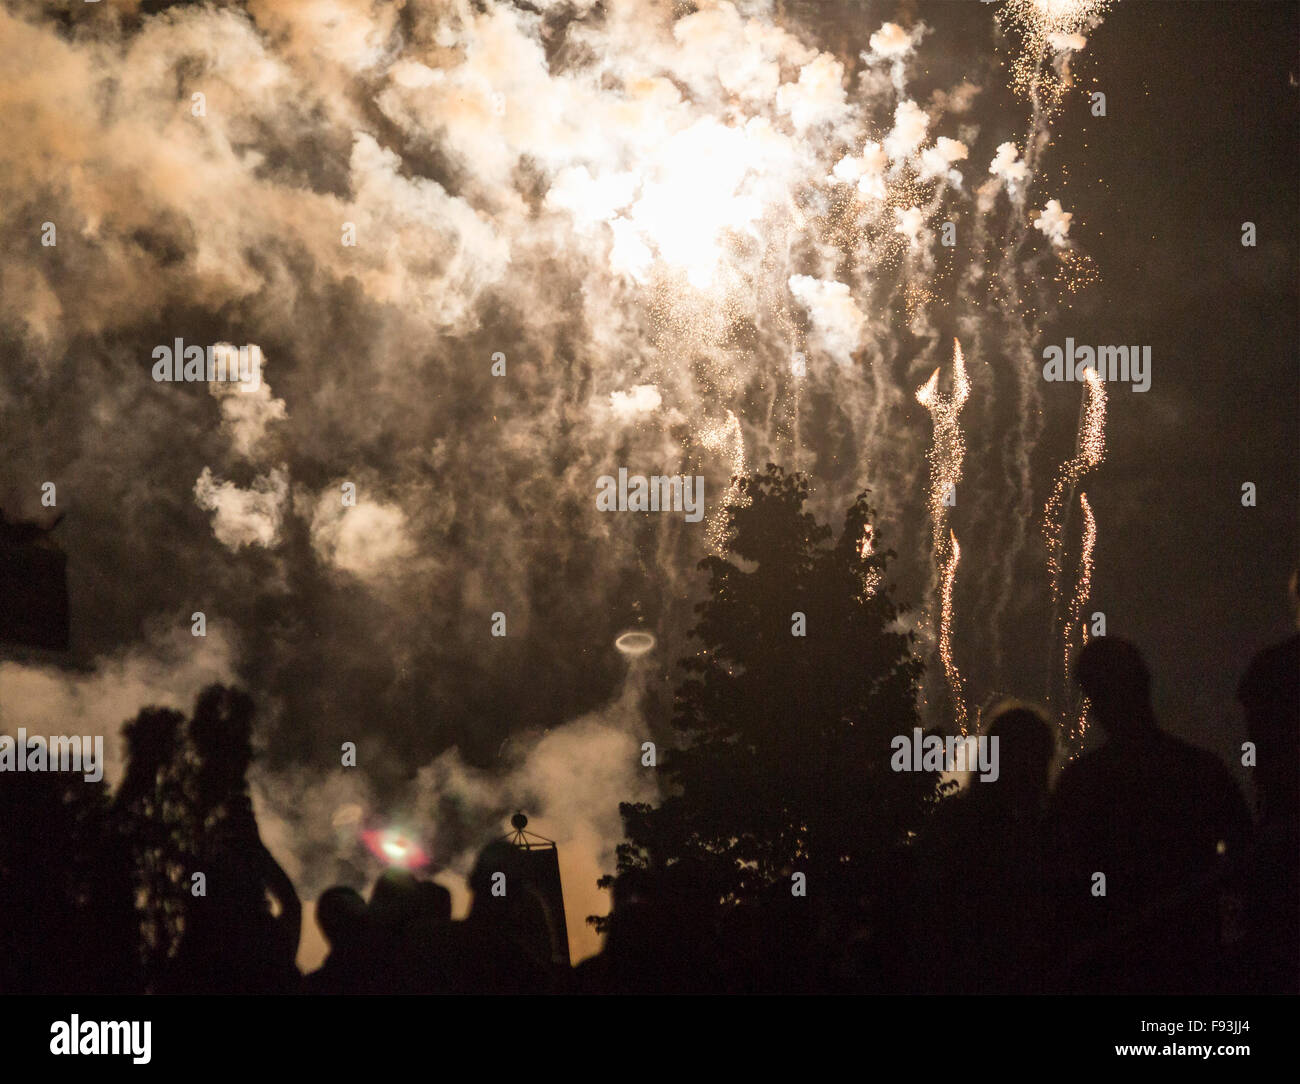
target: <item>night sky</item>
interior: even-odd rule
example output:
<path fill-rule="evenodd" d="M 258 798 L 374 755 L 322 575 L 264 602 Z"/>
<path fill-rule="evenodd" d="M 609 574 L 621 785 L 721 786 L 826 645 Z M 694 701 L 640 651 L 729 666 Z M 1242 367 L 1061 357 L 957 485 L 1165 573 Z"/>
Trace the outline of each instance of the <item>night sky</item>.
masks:
<path fill-rule="evenodd" d="M 1070 199 L 1089 226 L 1088 246 L 1103 270 L 1094 298 L 1078 306 L 1078 321 L 1052 321 L 1079 341 L 1139 341 L 1153 345 L 1153 387 L 1144 395 L 1121 391 L 1110 397 L 1108 459 L 1091 494 L 1100 529 L 1095 600 L 1147 654 L 1155 677 L 1156 710 L 1165 725 L 1233 762 L 1230 751 L 1244 739 L 1234 688 L 1252 653 L 1295 628 L 1285 585 L 1300 556 L 1297 545 L 1300 366 L 1297 362 L 1298 93 L 1298 10 L 1291 4 L 1147 3 L 1118 5 L 1097 35 L 1092 76 L 1114 106 L 1105 118 L 1091 118 L 1083 102 L 1065 111 L 1057 146 L 1071 173 Z M 1258 507 L 1242 508 L 1239 495 L 1244 481 L 1257 483 Z M 1259 228 L 1258 247 L 1241 246 L 1241 225 L 1250 220 Z"/>

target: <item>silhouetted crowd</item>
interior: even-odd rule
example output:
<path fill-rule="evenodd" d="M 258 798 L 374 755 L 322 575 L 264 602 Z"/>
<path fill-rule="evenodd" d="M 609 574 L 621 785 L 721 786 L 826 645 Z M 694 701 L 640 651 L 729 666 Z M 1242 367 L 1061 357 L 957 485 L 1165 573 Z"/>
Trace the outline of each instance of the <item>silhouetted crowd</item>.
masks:
<path fill-rule="evenodd" d="M 0 987 L 4 992 L 431 993 L 949 992 L 958 993 L 1296 992 L 1300 983 L 1300 635 L 1257 655 L 1238 688 L 1250 738 L 1258 808 L 1254 818 L 1221 760 L 1159 729 L 1152 709 L 1150 672 L 1136 648 L 1117 638 L 1094 638 L 1079 656 L 1075 679 L 1105 740 L 1055 771 L 1055 730 L 1035 706 L 1008 703 L 991 714 L 984 732 L 999 739 L 1000 777 L 938 802 L 923 830 L 902 841 L 866 891 L 843 897 L 831 886 L 811 884 L 803 897 L 777 877 L 767 897 L 722 908 L 687 859 L 667 872 L 627 870 L 615 880 L 603 951 L 571 968 L 555 931 L 565 917 L 530 885 L 517 848 L 505 838 L 486 845 L 469 877 L 471 910 L 455 922 L 448 889 L 395 868 L 378 877 L 367 901 L 355 887 L 330 887 L 316 902 L 315 918 L 330 949 L 322 967 L 304 976 L 295 967 L 302 912 L 294 886 L 260 840 L 245 778 L 252 759 L 252 699 L 218 685 L 204 690 L 189 721 L 179 712 L 148 707 L 125 727 L 128 762 L 117 792 L 59 773 L 0 773 Z"/>

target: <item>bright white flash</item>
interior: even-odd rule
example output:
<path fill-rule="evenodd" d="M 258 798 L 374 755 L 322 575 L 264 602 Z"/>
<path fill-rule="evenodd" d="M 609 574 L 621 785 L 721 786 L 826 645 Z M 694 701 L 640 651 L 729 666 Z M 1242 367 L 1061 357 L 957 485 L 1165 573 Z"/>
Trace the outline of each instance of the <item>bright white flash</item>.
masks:
<path fill-rule="evenodd" d="M 585 167 L 568 171 L 547 199 L 553 206 L 567 210 L 584 226 L 603 221 L 612 232 L 611 269 L 643 285 L 651 280 L 658 266 L 684 275 L 691 287 L 703 291 L 715 286 L 729 246 L 739 234 L 760 240 L 758 225 L 768 209 L 788 206 L 794 148 L 788 136 L 776 131 L 766 118 L 754 117 L 742 124 L 726 124 L 713 117 L 704 117 L 660 140 L 640 139 L 632 141 L 627 169 L 591 174 Z"/>
<path fill-rule="evenodd" d="M 727 233 L 749 231 L 762 216 L 763 205 L 745 182 L 748 175 L 762 169 L 762 148 L 747 130 L 727 126 L 707 117 L 669 139 L 655 162 L 646 169 L 640 197 L 632 206 L 627 218 L 668 264 L 684 271 L 691 286 L 705 290 L 712 284 L 723 256 Z"/>

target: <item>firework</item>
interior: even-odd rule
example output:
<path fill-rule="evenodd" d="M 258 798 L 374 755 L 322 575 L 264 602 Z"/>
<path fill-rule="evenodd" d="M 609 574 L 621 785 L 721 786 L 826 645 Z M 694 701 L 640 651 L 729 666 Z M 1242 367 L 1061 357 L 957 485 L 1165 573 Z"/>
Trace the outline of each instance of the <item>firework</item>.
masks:
<path fill-rule="evenodd" d="M 1008 0 L 999 15 L 1004 25 L 1013 28 L 1021 40 L 1021 49 L 1012 64 L 1012 87 L 1020 95 L 1048 115 L 1058 107 L 1064 92 L 1070 86 L 1069 55 L 1086 45 L 1085 32 L 1090 32 L 1102 19 L 1114 0 Z M 1049 69 L 1048 60 L 1056 60 Z"/>
<path fill-rule="evenodd" d="M 1058 254 L 1058 264 L 1055 275 L 1055 280 L 1059 287 L 1063 298 L 1080 293 L 1096 284 L 1100 277 L 1093 260 L 1086 254 L 1074 249 L 1064 248 Z"/>
<path fill-rule="evenodd" d="M 961 478 L 965 448 L 958 415 L 969 396 L 970 386 L 960 342 L 954 339 L 953 378 L 951 395 L 945 397 L 938 390 L 939 368 L 916 393 L 917 401 L 930 412 L 933 426 L 933 440 L 930 453 L 930 483 L 929 502 L 932 530 L 932 544 L 940 585 L 939 649 L 958 725 L 962 733 L 966 733 L 966 713 L 961 677 L 953 659 L 952 644 L 953 605 L 952 594 L 960 554 L 955 535 L 948 526 L 949 508 L 955 503 L 956 487 Z"/>
<path fill-rule="evenodd" d="M 40 175 L 70 177 L 61 215 L 97 236 L 98 295 L 39 246 L 10 246 L 5 283 L 18 289 L 6 326 L 43 367 L 73 343 L 121 336 L 85 410 L 34 410 L 23 380 L 5 382 L 6 434 L 21 455 L 61 436 L 31 428 L 49 413 L 76 455 L 63 483 L 97 503 L 86 514 L 110 560 L 161 494 L 179 508 L 172 443 L 191 448 L 199 513 L 177 519 L 189 536 L 158 562 L 88 600 L 85 628 L 141 628 L 175 610 L 171 581 L 196 584 L 227 617 L 193 664 L 233 675 L 265 648 L 261 694 L 332 733 L 351 733 L 350 698 L 318 695 L 338 674 L 336 649 L 308 652 L 264 622 L 286 606 L 285 628 L 325 622 L 338 644 L 364 643 L 395 664 L 357 669 L 358 693 L 395 747 L 416 749 L 403 731 L 436 707 L 440 724 L 420 740 L 426 752 L 469 743 L 481 730 L 482 705 L 467 686 L 511 707 L 510 731 L 561 724 L 562 701 L 511 695 L 473 622 L 430 621 L 428 601 L 454 592 L 535 621 L 524 665 L 546 667 L 558 689 L 607 678 L 584 661 L 586 620 L 552 620 L 557 553 L 580 554 L 583 576 L 565 581 L 574 615 L 621 612 L 633 571 L 663 595 L 654 633 L 629 631 L 598 646 L 635 672 L 677 639 L 701 548 L 724 551 L 730 513 L 744 498 L 735 478 L 768 461 L 806 469 L 815 479 L 818 516 L 869 484 L 880 497 L 880 527 L 900 536 L 899 585 L 923 584 L 931 680 L 946 684 L 964 730 L 985 653 L 997 656 L 1041 505 L 1030 471 L 1045 411 L 1033 347 L 1053 261 L 1071 296 L 1094 272 L 1065 242 L 1067 221 L 1036 174 L 1046 120 L 1002 113 L 979 74 L 992 64 L 948 64 L 952 49 L 905 4 L 905 26 L 835 16 L 834 51 L 822 51 L 811 31 L 813 5 L 710 4 L 520 5 L 484 0 L 407 33 L 387 4 L 337 51 L 305 5 L 255 5 L 258 15 L 230 22 L 215 5 L 175 5 L 146 37 L 160 55 L 145 65 L 126 41 L 149 22 L 83 24 L 71 39 L 58 18 L 8 21 L 24 43 L 14 100 L 21 148 L 41 169 L 15 168 L 23 205 L 42 206 Z M 295 360 L 248 395 L 220 395 L 203 410 L 156 409 L 173 392 L 141 377 L 163 313 L 190 313 L 227 336 L 227 317 Z M 607 464 L 678 466 L 718 479 L 704 533 L 680 528 L 679 517 L 577 515 Z M 189 73 L 192 42 L 213 40 L 260 92 L 224 92 L 203 123 L 175 123 L 176 72 Z M 1051 80 L 1064 61 L 1051 36 L 1087 33 L 1106 5 L 1095 0 L 1008 0 L 1033 44 L 1031 70 Z M 360 837 L 383 864 L 419 865 L 421 841 L 349 803 L 320 827 L 344 856 Z M 896 424 L 916 388 L 915 343 L 941 344 L 939 322 L 958 330 L 950 377 L 936 373 L 915 395 L 933 419 L 928 482 L 915 485 L 926 436 Z M 103 124 L 82 125 L 75 96 L 40 93 L 68 79 L 39 70 L 57 62 L 107 94 Z M 340 366 L 318 342 L 322 327 L 380 330 Z M 857 538 L 861 592 L 881 590 L 883 562 L 870 529 Z M 978 641 L 957 639 L 955 577 L 961 569 L 964 606 L 983 601 Z M 962 343 L 980 360 L 982 428 L 959 416 L 970 391 Z M 132 196 L 129 214 L 111 214 L 98 174 L 115 176 Z M 960 549 L 946 496 L 970 486 Z M 122 486 L 104 485 L 98 446 L 114 446 Z M 317 881 L 325 849 L 305 839 L 298 859 Z M 358 504 L 340 503 L 337 481 L 360 478 Z M 909 532 L 929 505 L 931 550 Z M 607 849 L 603 828 L 576 827 L 573 834 Z M 988 490 L 963 473 L 966 442 Z M 116 425 L 134 410 L 167 425 Z M 1036 212 L 1051 246 L 1025 237 Z M 212 579 L 214 546 L 233 556 Z"/>
<path fill-rule="evenodd" d="M 728 509 L 744 502 L 741 492 L 741 480 L 746 471 L 746 464 L 743 433 L 736 415 L 729 409 L 726 421 L 703 427 L 699 434 L 700 443 L 711 451 L 731 455 L 731 481 L 725 494 L 709 524 L 706 534 L 709 547 L 715 554 L 722 554 L 726 547 Z"/>
<path fill-rule="evenodd" d="M 1044 514 L 1044 531 L 1048 554 L 1048 567 L 1053 606 L 1059 608 L 1062 592 L 1064 546 L 1063 541 L 1064 513 L 1075 487 L 1085 474 L 1100 464 L 1105 456 L 1105 435 L 1106 394 L 1104 384 L 1095 370 L 1089 368 L 1084 371 L 1085 386 L 1075 455 L 1065 462 L 1058 473 L 1055 485 Z"/>
<path fill-rule="evenodd" d="M 1080 504 L 1083 521 L 1081 549 L 1076 587 L 1071 603 L 1065 631 L 1063 650 L 1063 672 L 1067 680 L 1072 668 L 1074 643 L 1073 632 L 1076 628 L 1081 628 L 1081 646 L 1087 643 L 1088 631 L 1086 622 L 1081 622 L 1083 607 L 1090 594 L 1094 552 L 1097 535 L 1095 518 L 1085 493 L 1080 493 Z M 1066 738 L 1072 742 L 1081 741 L 1086 725 L 1086 705 L 1081 709 L 1073 728 Z"/>
<path fill-rule="evenodd" d="M 939 638 L 939 649 L 958 727 L 962 735 L 967 734 L 967 713 L 962 679 L 953 655 L 952 644 L 953 605 L 952 596 L 958 564 L 960 559 L 960 549 L 954 532 L 950 531 L 946 555 L 941 555 L 942 581 Z"/>
<path fill-rule="evenodd" d="M 860 558 L 865 561 L 869 560 L 875 553 L 875 528 L 870 524 L 865 524 L 858 544 L 857 551 Z M 863 576 L 863 585 L 862 596 L 864 600 L 871 597 L 878 591 L 883 580 L 883 575 L 878 567 L 867 568 Z"/>
<path fill-rule="evenodd" d="M 404 869 L 417 869 L 426 865 L 429 860 L 428 856 L 412 836 L 398 829 L 390 828 L 381 830 L 370 830 L 362 833 L 362 840 L 373 855 L 392 867 Z"/>
<path fill-rule="evenodd" d="M 1063 692 L 1068 684 L 1073 648 L 1074 628 L 1090 590 L 1096 534 L 1095 518 L 1085 495 L 1081 494 L 1080 501 L 1084 524 L 1077 584 L 1068 611 L 1062 612 L 1064 568 L 1064 532 L 1066 512 L 1077 484 L 1091 470 L 1101 463 L 1105 454 L 1105 420 L 1106 398 L 1104 384 L 1095 370 L 1085 369 L 1085 385 L 1075 454 L 1060 467 L 1053 492 L 1044 511 L 1043 528 L 1046 543 L 1055 635 L 1062 667 L 1057 688 Z M 1072 741 L 1082 736 L 1082 721 L 1066 725 L 1068 740 Z"/>
<path fill-rule="evenodd" d="M 958 420 L 959 414 L 969 395 L 970 387 L 960 343 L 954 339 L 953 381 L 952 394 L 945 398 L 938 391 L 940 369 L 936 369 L 927 383 L 917 390 L 915 399 L 931 413 L 934 434 L 930 457 L 930 474 L 931 482 L 929 499 L 932 521 L 933 540 L 937 549 L 942 537 L 949 504 L 955 499 L 956 486 L 960 479 L 965 448 Z"/>

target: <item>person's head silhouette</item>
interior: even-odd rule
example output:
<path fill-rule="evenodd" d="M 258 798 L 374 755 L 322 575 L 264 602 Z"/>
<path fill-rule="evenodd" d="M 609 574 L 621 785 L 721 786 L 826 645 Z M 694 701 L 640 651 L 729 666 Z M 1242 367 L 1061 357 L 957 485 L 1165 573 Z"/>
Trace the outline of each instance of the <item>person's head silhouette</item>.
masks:
<path fill-rule="evenodd" d="M 1139 737 L 1154 731 L 1156 727 L 1151 701 L 1151 676 L 1143 656 L 1136 646 L 1121 638 L 1107 636 L 1092 639 L 1081 651 L 1075 671 L 1075 678 L 1081 691 L 1090 703 L 1092 715 L 1109 738 L 1116 739 Z"/>
<path fill-rule="evenodd" d="M 407 870 L 399 868 L 391 868 L 384 871 L 375 882 L 368 910 L 369 919 L 378 926 L 387 929 L 398 929 L 417 914 L 419 905 L 417 881 L 413 874 Z"/>
<path fill-rule="evenodd" d="M 505 875 L 518 870 L 518 857 L 515 848 L 507 841 L 497 840 L 486 845 L 480 852 L 467 881 L 473 895 L 471 914 L 481 917 L 489 913 L 504 912 L 509 908 L 508 899 L 504 894 Z M 499 892 L 493 891 L 495 886 Z"/>
<path fill-rule="evenodd" d="M 1031 810 L 1041 805 L 1046 795 L 1052 762 L 1055 755 L 1055 740 L 1052 728 L 1041 710 L 1034 706 L 1013 701 L 1004 701 L 993 708 L 986 731 L 988 737 L 998 737 L 999 783 L 993 791 L 1007 800 L 1017 809 Z"/>
<path fill-rule="evenodd" d="M 419 881 L 416 887 L 416 901 L 419 921 L 429 926 L 440 927 L 450 922 L 452 906 L 451 894 L 446 888 L 439 884 L 429 881 Z"/>
<path fill-rule="evenodd" d="M 321 894 L 316 905 L 316 920 L 325 939 L 332 948 L 345 947 L 358 943 L 364 930 L 367 913 L 366 902 L 356 890 L 345 886 L 333 886 Z"/>

